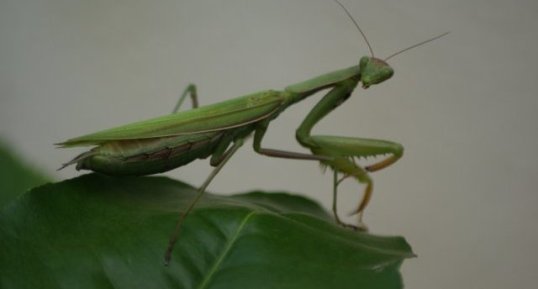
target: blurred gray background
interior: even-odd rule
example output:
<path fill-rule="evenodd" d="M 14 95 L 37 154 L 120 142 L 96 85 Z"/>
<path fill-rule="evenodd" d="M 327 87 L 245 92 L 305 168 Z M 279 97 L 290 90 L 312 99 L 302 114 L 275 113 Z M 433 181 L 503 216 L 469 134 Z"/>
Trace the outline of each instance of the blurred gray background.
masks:
<path fill-rule="evenodd" d="M 376 54 L 381 57 L 445 31 L 452 31 L 448 36 L 389 60 L 396 72 L 390 81 L 366 90 L 357 89 L 352 98 L 317 126 L 314 133 L 380 138 L 401 142 L 406 149 L 403 159 L 392 167 L 374 174 L 374 196 L 364 218 L 373 233 L 405 235 L 419 257 L 403 264 L 404 281 L 408 288 L 533 288 L 536 282 L 538 198 L 536 183 L 538 175 L 538 129 L 537 66 L 538 1 L 520 1 L 342 0 L 367 34 Z M 29 161 L 59 180 L 80 175 L 71 167 L 57 173 L 55 169 L 82 150 L 78 149 L 56 150 L 52 144 L 72 137 L 121 124 L 169 113 L 179 94 L 190 81 L 198 84 L 201 104 L 209 104 L 263 89 L 278 89 L 323 73 L 356 64 L 361 56 L 368 53 L 365 43 L 341 9 L 330 0 L 125 1 L 83 0 L 0 0 L 0 136 Z M 254 189 L 285 190 L 307 195 L 329 208 L 331 200 L 331 173 L 322 174 L 317 163 L 265 158 L 253 152 L 249 143 L 231 161 L 210 187 L 210 191 L 226 194 Z M 321 94 L 290 109 L 273 122 L 266 139 L 267 147 L 302 150 L 295 140 L 293 132 Z M 207 161 L 199 161 L 165 174 L 195 185 L 201 184 L 211 170 Z M 342 213 L 351 210 L 358 200 L 363 187 L 348 180 L 341 188 Z"/>

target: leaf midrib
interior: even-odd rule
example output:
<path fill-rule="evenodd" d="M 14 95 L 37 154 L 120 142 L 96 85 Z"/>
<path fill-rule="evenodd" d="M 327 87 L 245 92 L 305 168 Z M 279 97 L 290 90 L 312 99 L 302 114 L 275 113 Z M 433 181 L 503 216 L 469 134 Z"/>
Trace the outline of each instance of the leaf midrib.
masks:
<path fill-rule="evenodd" d="M 228 240 L 225 248 L 220 254 L 209 271 L 204 278 L 200 284 L 197 288 L 202 289 L 206 288 L 213 276 L 220 266 L 224 259 L 228 254 L 232 247 L 236 242 L 241 232 L 245 226 L 248 221 L 256 212 L 253 211 L 247 214 L 234 233 L 230 239 Z"/>

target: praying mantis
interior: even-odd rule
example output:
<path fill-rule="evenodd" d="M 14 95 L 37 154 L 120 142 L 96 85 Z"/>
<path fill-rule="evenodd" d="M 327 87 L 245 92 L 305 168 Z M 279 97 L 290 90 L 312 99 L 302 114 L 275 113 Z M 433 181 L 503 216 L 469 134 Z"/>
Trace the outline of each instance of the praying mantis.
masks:
<path fill-rule="evenodd" d="M 362 57 L 357 65 L 327 73 L 286 87 L 282 90 L 265 90 L 206 106 L 198 106 L 196 85 L 191 84 L 185 89 L 171 114 L 125 125 L 69 139 L 56 145 L 62 147 L 95 146 L 63 165 L 60 169 L 76 163 L 76 170 L 90 170 L 112 176 L 145 175 L 160 173 L 188 164 L 197 159 L 210 158 L 210 163 L 214 168 L 205 181 L 199 188 L 196 196 L 187 208 L 181 212 L 165 253 L 165 264 L 170 262 L 173 248 L 178 239 L 182 223 L 206 190 L 213 179 L 249 136 L 254 134 L 253 148 L 257 153 L 271 157 L 317 161 L 333 170 L 333 212 L 336 222 L 344 226 L 362 230 L 367 228 L 362 222 L 362 215 L 371 198 L 373 186 L 369 173 L 386 168 L 403 156 L 403 146 L 398 143 L 384 140 L 342 136 L 312 135 L 311 131 L 318 122 L 348 99 L 359 83 L 366 89 L 373 85 L 379 84 L 392 77 L 394 72 L 386 60 L 402 52 L 444 36 L 445 33 L 404 49 L 384 59 L 374 57 L 373 51 L 365 35 L 351 15 L 341 3 L 335 0 L 353 22 L 368 45 L 371 55 Z M 296 152 L 266 148 L 261 144 L 271 122 L 289 107 L 323 90 L 329 90 L 306 116 L 296 131 L 296 138 L 300 145 L 310 150 L 310 153 Z M 364 186 L 363 196 L 354 212 L 359 215 L 359 225 L 347 225 L 339 218 L 336 207 L 337 186 L 346 178 L 354 178 Z M 355 162 L 356 157 L 384 156 L 382 160 L 363 167 Z M 188 95 L 192 100 L 192 109 L 178 112 Z M 343 176 L 338 180 L 338 173 Z"/>

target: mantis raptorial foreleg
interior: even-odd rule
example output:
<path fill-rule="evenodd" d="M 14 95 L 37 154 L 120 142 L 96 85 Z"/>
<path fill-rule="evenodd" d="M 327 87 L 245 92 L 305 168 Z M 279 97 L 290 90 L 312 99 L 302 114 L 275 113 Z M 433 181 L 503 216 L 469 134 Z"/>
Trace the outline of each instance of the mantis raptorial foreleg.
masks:
<path fill-rule="evenodd" d="M 367 172 L 374 172 L 383 169 L 397 161 L 403 154 L 403 145 L 390 141 L 375 139 L 371 139 L 351 137 L 323 136 L 317 136 L 311 136 L 311 140 L 319 146 L 332 151 L 337 151 L 341 154 L 358 158 L 385 155 L 389 154 L 389 156 L 380 161 L 364 167 Z"/>
<path fill-rule="evenodd" d="M 191 97 L 192 107 L 193 109 L 198 107 L 199 104 L 197 94 L 197 90 L 196 85 L 192 84 L 189 84 L 185 89 L 180 97 L 173 110 L 172 113 L 177 113 L 178 111 L 185 99 L 188 95 Z"/>
<path fill-rule="evenodd" d="M 297 130 L 296 136 L 299 142 L 304 146 L 309 148 L 314 155 L 326 157 L 326 159 L 320 161 L 324 164 L 329 166 L 336 172 L 342 173 L 347 177 L 353 177 L 359 182 L 366 186 L 361 200 L 357 208 L 354 213 L 359 214 L 359 229 L 363 229 L 367 228 L 362 224 L 362 213 L 370 200 L 372 191 L 373 183 L 367 171 L 375 171 L 388 166 L 398 160 L 403 155 L 403 147 L 399 144 L 392 142 L 381 140 L 348 137 L 330 136 L 312 136 L 311 131 L 315 124 L 348 98 L 351 92 L 355 87 L 357 83 L 350 81 L 345 81 L 336 86 L 323 97 L 306 117 Z M 382 155 L 385 154 L 391 154 L 388 158 L 364 168 L 354 162 L 354 158 Z M 334 193 L 336 196 L 337 188 L 339 182 L 335 175 L 334 184 Z M 338 223 L 343 224 L 338 217 L 334 203 L 333 208 L 333 212 Z"/>
<path fill-rule="evenodd" d="M 334 170 L 343 173 L 346 177 L 352 177 L 366 186 L 362 199 L 357 208 L 353 213 L 359 214 L 359 222 L 362 217 L 362 213 L 370 200 L 373 184 L 371 179 L 368 175 L 368 168 L 373 167 L 378 170 L 387 166 L 393 163 L 401 157 L 403 153 L 403 147 L 397 143 L 381 140 L 346 137 L 330 136 L 310 136 L 310 142 L 315 143 L 317 147 L 311 148 L 314 154 L 319 155 L 329 155 L 335 158 L 331 160 L 323 161 L 323 163 L 329 166 Z M 354 158 L 359 158 L 382 155 L 391 154 L 386 159 L 364 168 L 354 162 Z"/>

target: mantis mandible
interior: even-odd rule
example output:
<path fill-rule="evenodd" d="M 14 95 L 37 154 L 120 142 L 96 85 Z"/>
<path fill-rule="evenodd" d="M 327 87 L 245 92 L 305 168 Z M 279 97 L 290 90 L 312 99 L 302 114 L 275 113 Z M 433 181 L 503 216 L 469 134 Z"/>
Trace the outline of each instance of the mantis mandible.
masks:
<path fill-rule="evenodd" d="M 245 138 L 254 133 L 253 148 L 257 153 L 272 157 L 318 161 L 334 171 L 333 199 L 333 214 L 338 224 L 358 229 L 367 229 L 362 222 L 362 215 L 371 198 L 373 183 L 368 173 L 383 169 L 397 161 L 403 155 L 403 146 L 397 143 L 384 140 L 339 136 L 311 135 L 311 129 L 323 118 L 347 100 L 360 82 L 365 89 L 391 78 L 394 72 L 385 60 L 402 52 L 444 36 L 445 33 L 404 49 L 384 59 L 374 57 L 373 51 L 360 27 L 343 5 L 335 0 L 344 10 L 366 41 L 371 55 L 362 57 L 357 65 L 327 73 L 302 82 L 290 85 L 281 90 L 266 90 L 206 106 L 198 107 L 196 86 L 190 84 L 182 94 L 172 114 L 129 124 L 70 139 L 56 145 L 62 147 L 95 146 L 63 165 L 60 169 L 75 163 L 77 170 L 89 170 L 113 176 L 142 175 L 161 173 L 187 164 L 195 160 L 210 157 L 210 163 L 214 168 L 200 188 L 196 196 L 185 211 L 181 213 L 165 254 L 165 264 L 169 263 L 173 248 L 178 238 L 183 221 L 203 194 L 211 181 L 233 155 L 243 144 Z M 297 141 L 312 153 L 304 153 L 266 148 L 262 146 L 262 141 L 271 121 L 278 117 L 286 108 L 322 90 L 329 90 L 307 115 L 295 132 Z M 344 224 L 338 216 L 336 208 L 336 196 L 338 184 L 344 179 L 352 177 L 365 186 L 364 193 L 354 213 L 359 215 L 359 226 Z M 388 155 L 378 162 L 362 167 L 355 162 L 355 158 Z M 193 109 L 181 112 L 177 112 L 187 96 L 191 96 Z M 338 180 L 338 174 L 343 174 L 342 178 Z"/>

